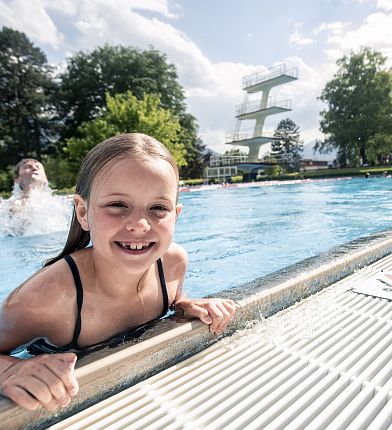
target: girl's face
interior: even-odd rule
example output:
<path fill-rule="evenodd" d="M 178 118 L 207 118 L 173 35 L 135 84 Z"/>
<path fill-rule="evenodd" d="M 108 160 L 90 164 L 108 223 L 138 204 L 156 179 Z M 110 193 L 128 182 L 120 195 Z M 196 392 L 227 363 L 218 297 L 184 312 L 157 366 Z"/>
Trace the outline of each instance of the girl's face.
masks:
<path fill-rule="evenodd" d="M 75 197 L 76 210 L 83 229 L 89 230 L 94 251 L 99 256 L 114 265 L 123 264 L 134 271 L 144 271 L 167 251 L 171 243 L 177 216 L 181 208 L 176 204 L 177 194 L 177 181 L 175 173 L 170 163 L 164 160 L 139 156 L 119 161 L 107 167 L 95 178 L 88 204 L 79 196 Z"/>

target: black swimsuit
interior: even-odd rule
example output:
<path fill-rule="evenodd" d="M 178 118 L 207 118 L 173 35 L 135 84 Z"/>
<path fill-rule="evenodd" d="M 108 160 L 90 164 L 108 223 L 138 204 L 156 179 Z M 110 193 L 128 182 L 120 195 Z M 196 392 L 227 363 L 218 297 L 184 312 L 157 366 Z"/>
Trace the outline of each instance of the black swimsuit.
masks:
<path fill-rule="evenodd" d="M 60 347 L 50 343 L 44 338 L 40 338 L 36 339 L 29 344 L 22 347 L 31 355 L 58 353 L 67 352 L 74 352 L 80 357 L 103 348 L 114 347 L 125 341 L 135 339 L 139 337 L 159 319 L 165 316 L 169 310 L 168 295 L 161 258 L 157 260 L 158 269 L 163 299 L 163 310 L 160 316 L 153 320 L 135 327 L 126 330 L 106 340 L 87 347 L 79 346 L 78 341 L 81 329 L 81 314 L 83 303 L 83 289 L 78 269 L 72 257 L 66 255 L 64 258 L 68 264 L 72 272 L 75 284 L 77 297 L 76 296 L 77 306 L 77 316 L 72 341 L 67 345 Z"/>

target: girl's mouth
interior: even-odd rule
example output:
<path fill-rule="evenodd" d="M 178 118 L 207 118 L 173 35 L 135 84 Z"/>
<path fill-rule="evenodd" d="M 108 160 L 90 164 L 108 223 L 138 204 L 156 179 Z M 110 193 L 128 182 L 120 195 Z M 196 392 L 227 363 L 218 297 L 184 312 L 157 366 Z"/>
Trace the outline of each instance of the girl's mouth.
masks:
<path fill-rule="evenodd" d="M 116 245 L 122 249 L 130 253 L 134 254 L 138 254 L 146 252 L 149 249 L 153 246 L 155 242 L 131 242 L 115 241 Z"/>

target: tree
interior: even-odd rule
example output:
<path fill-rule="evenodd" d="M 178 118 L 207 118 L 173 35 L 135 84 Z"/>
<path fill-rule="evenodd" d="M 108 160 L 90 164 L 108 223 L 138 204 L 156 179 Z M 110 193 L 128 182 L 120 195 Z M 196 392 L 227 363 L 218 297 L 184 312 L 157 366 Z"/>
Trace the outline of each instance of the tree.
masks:
<path fill-rule="evenodd" d="M 123 94 L 130 90 L 140 101 L 146 93 L 159 95 L 160 107 L 171 110 L 174 114 L 179 115 L 185 113 L 185 98 L 183 90 L 178 82 L 175 66 L 167 63 L 165 55 L 153 49 L 143 51 L 130 47 L 105 45 L 97 48 L 90 53 L 78 52 L 69 58 L 66 71 L 61 75 L 61 81 L 59 99 L 59 108 L 64 121 L 63 136 L 68 137 L 77 135 L 77 128 L 83 122 L 89 121 L 100 115 L 102 110 L 106 108 L 106 94 Z"/>
<path fill-rule="evenodd" d="M 51 70 L 47 63 L 45 54 L 38 48 L 33 45 L 24 34 L 4 26 L 0 33 L 0 161 L 0 168 L 4 168 L 8 165 L 14 165 L 21 157 L 30 156 L 40 159 L 42 154 L 49 151 L 52 137 L 54 111 L 51 99 L 55 89 L 55 85 L 51 77 Z"/>
<path fill-rule="evenodd" d="M 192 115 L 186 113 L 179 116 L 179 120 L 181 127 L 181 133 L 180 142 L 184 145 L 186 164 L 180 167 L 180 174 L 182 178 L 201 178 L 203 175 L 204 169 L 206 165 L 205 154 L 205 146 L 199 136 L 198 138 L 198 126 L 196 120 Z"/>
<path fill-rule="evenodd" d="M 87 153 L 92 148 L 101 141 L 109 137 L 125 132 L 130 132 L 135 131 L 153 136 L 164 144 L 170 150 L 179 167 L 185 165 L 185 150 L 184 145 L 180 142 L 181 134 L 181 127 L 177 118 L 167 109 L 160 108 L 160 100 L 158 96 L 146 94 L 142 100 L 138 100 L 129 90 L 126 94 L 118 94 L 114 96 L 106 94 L 106 110 L 103 110 L 101 116 L 90 121 L 82 123 L 78 130 L 79 137 L 73 137 L 67 140 L 64 151 L 69 157 L 71 170 L 76 173 L 82 159 Z"/>
<path fill-rule="evenodd" d="M 274 133 L 274 138 L 278 140 L 273 141 L 271 146 L 272 152 L 271 156 L 278 158 L 278 160 L 287 163 L 289 167 L 289 170 L 298 170 L 300 166 L 301 154 L 303 150 L 303 141 L 300 140 L 299 126 L 289 118 L 287 118 L 280 121 Z"/>
<path fill-rule="evenodd" d="M 198 136 L 198 127 L 195 118 L 186 111 L 186 107 L 184 91 L 179 83 L 175 66 L 168 63 L 166 55 L 154 49 L 142 51 L 132 47 L 104 45 L 89 53 L 78 52 L 69 59 L 66 71 L 61 75 L 61 89 L 59 95 L 58 109 L 63 120 L 63 127 L 62 134 L 63 138 L 78 137 L 78 127 L 84 122 L 90 121 L 101 115 L 102 111 L 106 109 L 106 94 L 113 96 L 131 91 L 136 98 L 140 100 L 147 94 L 156 94 L 159 98 L 161 108 L 168 109 L 177 117 L 181 126 L 181 140 L 186 149 L 186 164 L 181 169 L 181 174 L 185 177 L 201 177 L 204 166 L 202 153 L 205 147 Z"/>
<path fill-rule="evenodd" d="M 384 66 L 386 59 L 383 55 L 369 48 L 364 47 L 357 53 L 352 53 L 348 56 L 343 57 L 337 61 L 338 69 L 332 80 L 327 83 L 319 98 L 327 104 L 327 109 L 321 112 L 320 128 L 326 135 L 325 141 L 317 145 L 317 149 L 324 151 L 333 148 L 337 148 L 340 165 L 346 165 L 347 159 L 350 164 L 367 163 L 369 155 L 373 156 L 380 141 L 376 136 L 381 134 L 388 135 L 392 133 L 391 119 L 392 113 L 392 76 L 390 71 L 385 70 Z"/>

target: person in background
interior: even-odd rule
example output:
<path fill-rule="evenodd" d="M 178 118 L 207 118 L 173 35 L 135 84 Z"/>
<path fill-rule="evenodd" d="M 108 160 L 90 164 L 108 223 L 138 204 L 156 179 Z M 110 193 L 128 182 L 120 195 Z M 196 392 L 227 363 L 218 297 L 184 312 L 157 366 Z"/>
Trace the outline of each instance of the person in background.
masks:
<path fill-rule="evenodd" d="M 19 161 L 15 167 L 15 176 L 14 180 L 15 184 L 15 188 L 19 189 L 19 194 L 21 194 L 21 197 L 28 197 L 30 192 L 33 188 L 37 188 L 48 189 L 48 180 L 46 176 L 45 170 L 42 164 L 37 160 L 30 158 L 26 158 Z"/>

